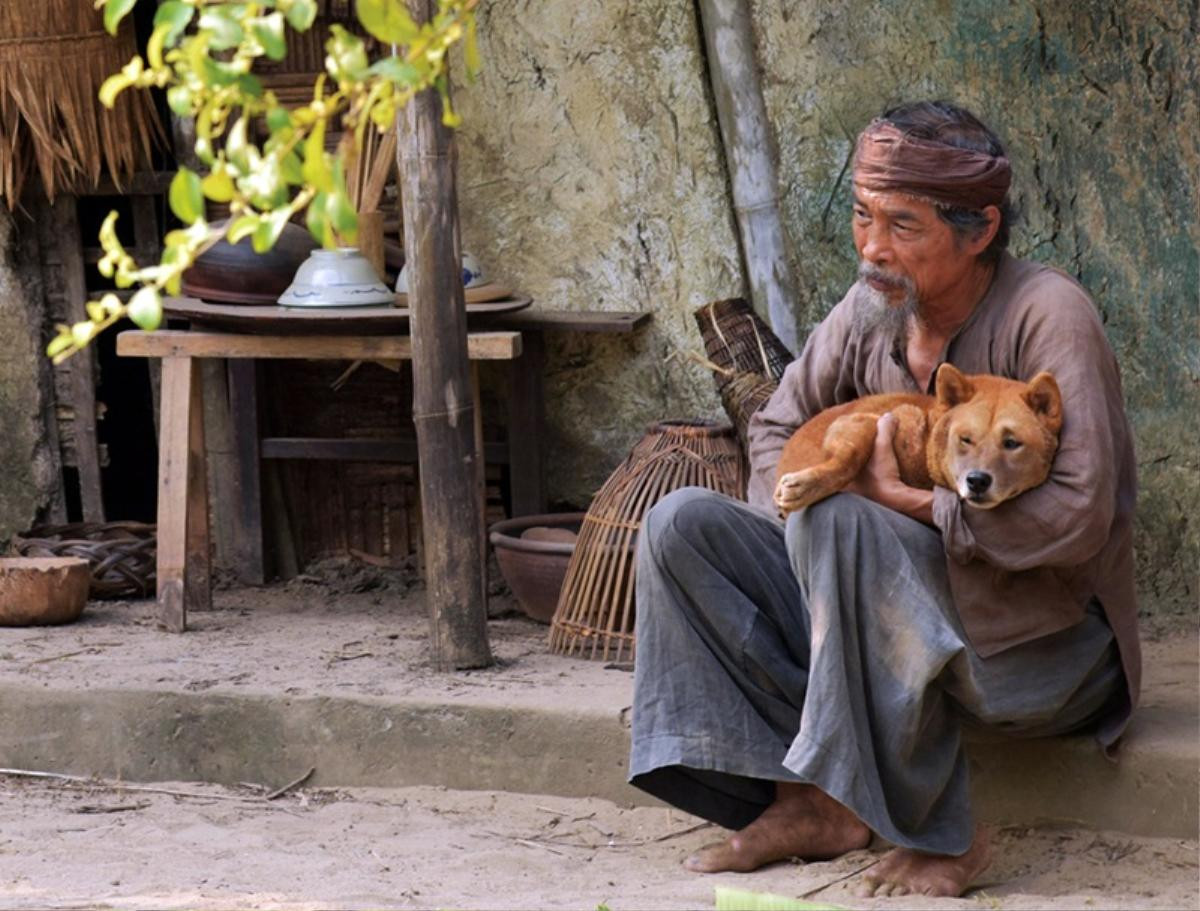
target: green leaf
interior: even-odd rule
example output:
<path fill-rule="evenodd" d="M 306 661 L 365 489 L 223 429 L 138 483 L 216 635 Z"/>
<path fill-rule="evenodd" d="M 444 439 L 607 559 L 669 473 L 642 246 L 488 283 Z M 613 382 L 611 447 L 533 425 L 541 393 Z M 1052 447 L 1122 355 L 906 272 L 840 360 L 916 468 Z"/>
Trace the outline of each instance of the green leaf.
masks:
<path fill-rule="evenodd" d="M 332 193 L 328 194 L 326 209 L 330 222 L 334 230 L 340 238 L 349 245 L 353 245 L 357 241 L 358 220 L 356 211 L 344 189 L 339 185 Z"/>
<path fill-rule="evenodd" d="M 365 78 L 369 65 L 368 57 L 362 40 L 335 23 L 331 28 L 331 36 L 326 44 L 327 53 L 326 68 L 337 81 L 360 81 Z"/>
<path fill-rule="evenodd" d="M 305 182 L 311 185 L 321 192 L 329 192 L 333 187 L 333 177 L 327 161 L 324 148 L 325 121 L 319 120 L 314 125 L 304 144 L 304 163 L 302 169 L 302 174 Z"/>
<path fill-rule="evenodd" d="M 251 237 L 253 250 L 258 253 L 264 253 L 273 246 L 289 219 L 289 213 L 287 209 L 280 209 L 263 218 Z"/>
<path fill-rule="evenodd" d="M 285 14 L 288 24 L 297 31 L 306 31 L 313 25 L 317 12 L 317 6 L 315 0 L 291 0 L 290 5 L 285 9 Z"/>
<path fill-rule="evenodd" d="M 165 38 L 165 46 L 173 47 L 190 22 L 193 15 L 194 7 L 179 0 L 165 0 L 156 12 L 153 23 L 155 28 L 164 25 L 168 25 L 170 29 Z"/>
<path fill-rule="evenodd" d="M 287 49 L 284 33 L 284 18 L 281 13 L 276 12 L 266 16 L 250 20 L 251 30 L 255 38 L 263 48 L 264 52 L 269 59 L 278 61 L 284 59 Z"/>
<path fill-rule="evenodd" d="M 261 220 L 258 214 L 247 214 L 239 217 L 230 225 L 227 235 L 227 240 L 232 244 L 236 244 L 242 239 L 254 233 L 257 229 Z"/>
<path fill-rule="evenodd" d="M 90 301 L 85 304 L 85 310 L 90 320 L 97 323 L 102 322 L 106 316 L 105 310 L 101 303 L 97 301 Z"/>
<path fill-rule="evenodd" d="M 115 36 L 121 20 L 132 10 L 136 0 L 107 0 L 103 16 L 104 27 L 110 34 Z"/>
<path fill-rule="evenodd" d="M 280 172 L 283 179 L 288 185 L 300 185 L 304 183 L 303 167 L 299 156 L 293 148 L 280 162 Z"/>
<path fill-rule="evenodd" d="M 471 15 L 468 20 L 463 50 L 465 69 L 469 78 L 473 80 L 482 68 L 478 49 L 476 21 L 475 15 Z"/>
<path fill-rule="evenodd" d="M 47 344 L 46 355 L 52 358 L 70 348 L 74 347 L 74 340 L 70 332 L 59 334 Z"/>
<path fill-rule="evenodd" d="M 250 161 L 247 142 L 248 125 L 246 116 L 244 115 L 234 123 L 227 137 L 225 145 L 225 151 L 227 159 L 237 169 L 240 174 L 246 174 Z"/>
<path fill-rule="evenodd" d="M 174 85 L 166 91 L 167 103 L 173 112 L 181 116 L 189 116 L 192 112 L 193 91 L 188 85 Z"/>
<path fill-rule="evenodd" d="M 77 347 L 82 348 L 87 344 L 94 335 L 96 330 L 95 324 L 89 321 L 81 321 L 74 323 L 71 327 L 71 334 L 73 342 Z"/>
<path fill-rule="evenodd" d="M 233 180 L 225 170 L 212 172 L 202 180 L 202 188 L 204 196 L 213 201 L 219 203 L 229 202 L 235 194 L 235 186 Z"/>
<path fill-rule="evenodd" d="M 121 71 L 108 77 L 102 84 L 98 93 L 99 100 L 107 108 L 111 109 L 115 105 L 116 97 L 120 92 L 132 85 L 135 80 Z"/>
<path fill-rule="evenodd" d="M 140 328 L 147 331 L 155 331 L 161 324 L 163 315 L 161 298 L 157 289 L 150 287 L 143 287 L 136 292 L 126 306 L 126 315 Z"/>
<path fill-rule="evenodd" d="M 359 20 L 370 35 L 387 44 L 409 44 L 418 37 L 420 31 L 401 0 L 356 0 L 356 12 Z"/>
<path fill-rule="evenodd" d="M 387 56 L 377 61 L 371 65 L 368 71 L 370 74 L 379 75 L 396 83 L 406 86 L 418 84 L 421 80 L 421 75 L 418 69 L 411 64 L 397 57 Z"/>
<path fill-rule="evenodd" d="M 312 237 L 327 250 L 337 246 L 326 210 L 327 197 L 326 193 L 318 193 L 309 204 L 306 214 L 306 224 Z"/>
<path fill-rule="evenodd" d="M 197 174 L 186 168 L 181 168 L 171 182 L 168 193 L 168 201 L 172 211 L 183 223 L 191 225 L 204 215 L 204 196 L 201 179 Z"/>
<path fill-rule="evenodd" d="M 266 120 L 268 127 L 272 134 L 278 133 L 293 126 L 293 120 L 286 108 L 277 106 L 271 108 L 266 115 Z"/>
<path fill-rule="evenodd" d="M 226 6 L 206 7 L 201 13 L 198 25 L 200 30 L 209 32 L 209 47 L 214 50 L 223 50 L 237 46 L 243 40 L 244 34 L 241 24 L 237 21 L 231 8 Z"/>

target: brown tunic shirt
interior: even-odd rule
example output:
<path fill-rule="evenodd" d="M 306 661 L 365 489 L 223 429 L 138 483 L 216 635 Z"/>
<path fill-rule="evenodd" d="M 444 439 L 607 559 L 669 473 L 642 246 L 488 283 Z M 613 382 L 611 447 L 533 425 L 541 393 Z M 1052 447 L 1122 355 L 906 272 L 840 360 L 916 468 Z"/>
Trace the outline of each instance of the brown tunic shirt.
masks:
<path fill-rule="evenodd" d="M 951 340 L 938 362 L 948 361 L 966 373 L 990 373 L 1026 381 L 1042 370 L 1053 372 L 1063 395 L 1064 422 L 1051 476 L 1044 484 L 989 511 L 967 508 L 952 490 L 934 488 L 933 517 L 945 543 L 949 581 L 957 609 L 972 646 L 983 657 L 1079 623 L 1091 599 L 1099 600 L 1115 634 L 1129 689 L 1129 706 L 1106 722 L 1099 736 L 1108 744 L 1118 736 L 1139 696 L 1141 669 L 1132 543 L 1136 482 L 1132 437 L 1124 411 L 1118 367 L 1092 300 L 1075 281 L 1054 268 L 1004 255 L 985 298 Z M 921 391 L 906 366 L 904 339 L 883 329 L 864 329 L 855 320 L 862 288 L 858 283 L 811 334 L 799 358 L 788 366 L 778 390 L 749 423 L 750 503 L 774 511 L 771 498 L 779 454 L 794 429 L 823 408 L 869 394 Z"/>

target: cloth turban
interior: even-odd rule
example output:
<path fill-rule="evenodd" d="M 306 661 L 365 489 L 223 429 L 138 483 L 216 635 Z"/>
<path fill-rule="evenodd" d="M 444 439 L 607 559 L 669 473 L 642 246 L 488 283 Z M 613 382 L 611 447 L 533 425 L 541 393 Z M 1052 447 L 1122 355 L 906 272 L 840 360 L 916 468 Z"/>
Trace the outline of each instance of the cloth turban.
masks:
<path fill-rule="evenodd" d="M 886 121 L 874 120 L 859 136 L 854 159 L 854 181 L 859 186 L 876 191 L 895 191 L 926 199 L 936 204 L 976 209 L 991 205 L 999 206 L 1003 202 L 1011 182 L 1011 170 L 1008 158 L 909 136 Z"/>

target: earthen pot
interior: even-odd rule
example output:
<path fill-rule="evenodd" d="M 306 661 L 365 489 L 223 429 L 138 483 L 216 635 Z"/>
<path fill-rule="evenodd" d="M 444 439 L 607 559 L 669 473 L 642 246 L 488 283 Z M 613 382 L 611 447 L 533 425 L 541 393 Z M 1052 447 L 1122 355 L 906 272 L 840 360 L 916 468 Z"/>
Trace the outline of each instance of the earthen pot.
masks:
<path fill-rule="evenodd" d="M 91 576 L 88 560 L 74 557 L 15 557 L 0 559 L 0 626 L 20 626 L 69 623 L 77 619 L 83 611 L 87 599 Z"/>
<path fill-rule="evenodd" d="M 490 529 L 489 539 L 494 549 L 501 572 L 525 614 L 540 622 L 549 623 L 554 613 L 584 513 L 580 512 L 523 516 L 494 523 Z"/>
<path fill-rule="evenodd" d="M 289 222 L 271 249 L 261 254 L 255 252 L 248 237 L 233 245 L 223 239 L 201 255 L 182 277 L 181 288 L 183 295 L 217 302 L 253 305 L 274 304 L 292 282 L 297 269 L 318 245 L 305 228 Z M 216 222 L 213 227 L 224 232 L 227 222 Z"/>

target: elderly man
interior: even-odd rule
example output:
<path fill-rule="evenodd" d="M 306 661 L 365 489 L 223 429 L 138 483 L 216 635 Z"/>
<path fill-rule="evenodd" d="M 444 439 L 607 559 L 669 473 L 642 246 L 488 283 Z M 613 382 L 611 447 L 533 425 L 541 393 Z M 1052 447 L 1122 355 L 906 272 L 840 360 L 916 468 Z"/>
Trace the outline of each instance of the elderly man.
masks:
<path fill-rule="evenodd" d="M 853 237 L 860 259 L 859 280 L 815 330 L 750 428 L 749 505 L 703 490 L 676 491 L 648 513 L 639 544 L 637 576 L 637 653 L 630 781 L 652 794 L 737 832 L 684 860 L 694 872 L 747 871 L 783 858 L 828 859 L 867 845 L 874 833 L 895 847 L 865 875 L 866 894 L 960 895 L 989 862 L 987 838 L 972 822 L 962 733 L 978 727 L 1018 738 L 1092 729 L 1105 750 L 1114 746 L 1137 700 L 1140 672 L 1131 537 L 1135 492 L 1134 458 L 1116 364 L 1093 304 L 1080 286 L 1062 272 L 1008 255 L 1010 165 L 996 136 L 966 110 L 937 101 L 899 106 L 873 121 L 858 138 L 853 171 Z M 930 391 L 937 366 L 947 361 L 968 373 L 993 373 L 1025 381 L 1047 369 L 1061 386 L 1065 419 L 1051 476 L 1043 485 L 991 510 L 974 509 L 949 489 L 912 489 L 901 482 L 891 444 L 895 420 L 881 420 L 873 457 L 850 490 L 778 520 L 772 501 L 776 462 L 791 431 L 819 410 L 869 393 Z"/>

